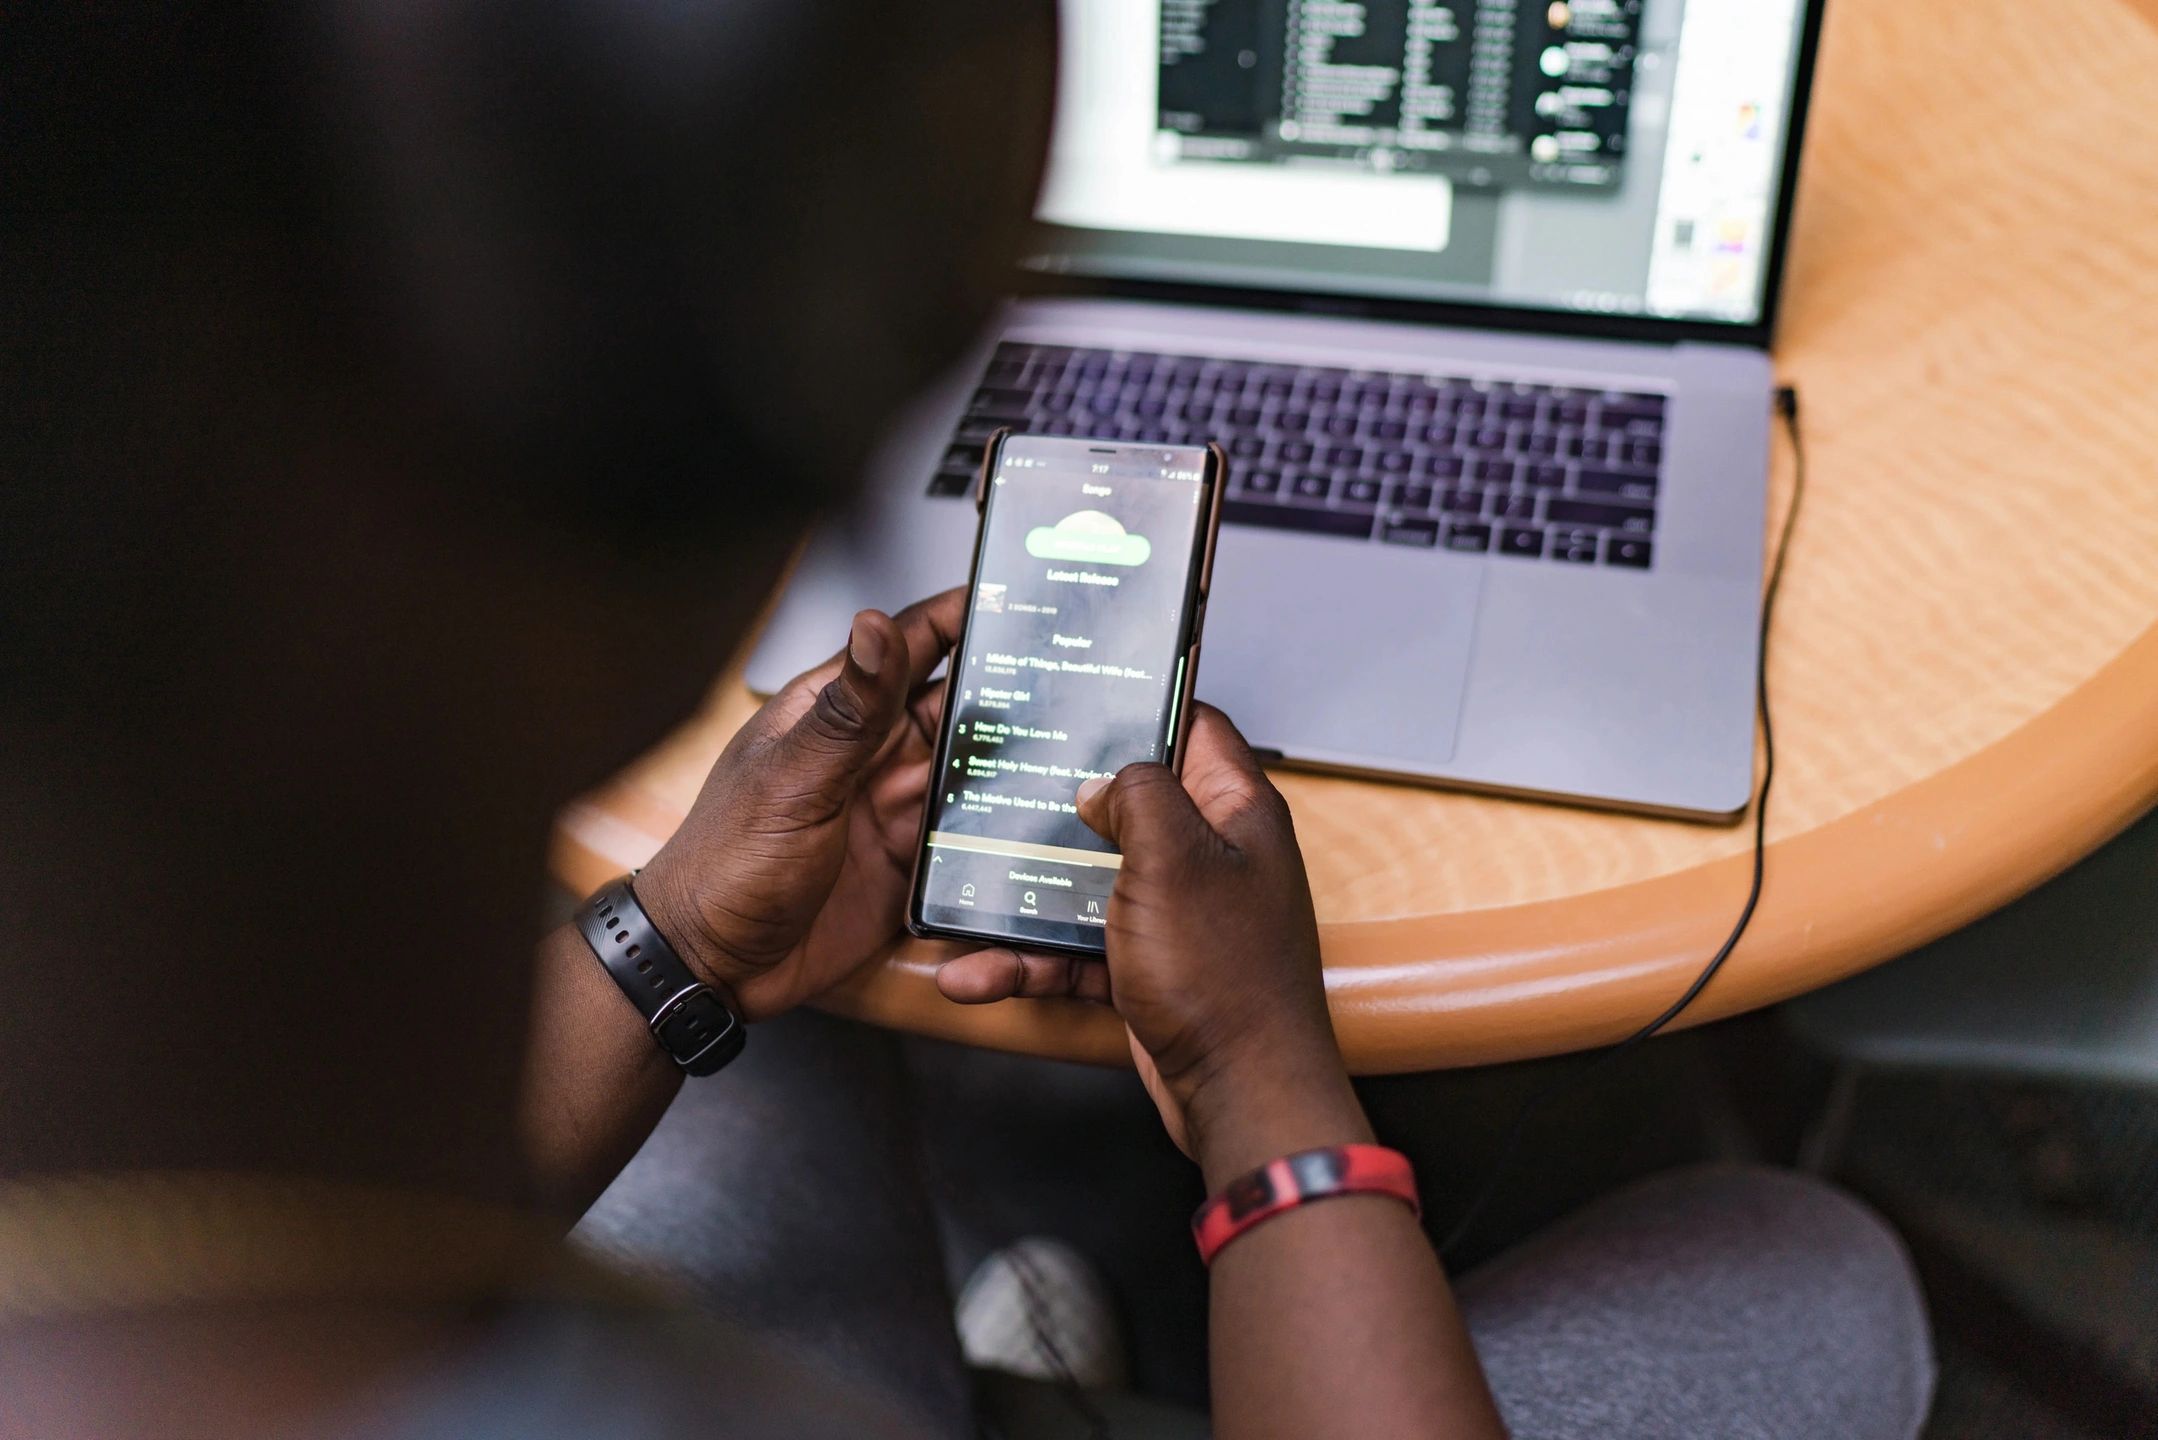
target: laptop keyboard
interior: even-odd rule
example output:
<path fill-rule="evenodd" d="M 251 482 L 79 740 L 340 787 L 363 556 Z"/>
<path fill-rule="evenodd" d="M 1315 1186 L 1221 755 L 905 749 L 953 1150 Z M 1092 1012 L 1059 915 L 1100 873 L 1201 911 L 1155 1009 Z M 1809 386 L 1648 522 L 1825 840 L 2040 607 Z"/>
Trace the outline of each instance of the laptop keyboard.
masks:
<path fill-rule="evenodd" d="M 1231 489 L 1224 499 L 1224 522 L 1304 531 L 1372 542 L 1641 569 L 1651 566 L 1666 401 L 1660 394 L 1161 354 L 1008 343 L 999 346 L 930 486 L 934 495 L 970 494 L 986 439 L 997 429 L 1183 446 L 1219 440 L 1231 456 Z"/>

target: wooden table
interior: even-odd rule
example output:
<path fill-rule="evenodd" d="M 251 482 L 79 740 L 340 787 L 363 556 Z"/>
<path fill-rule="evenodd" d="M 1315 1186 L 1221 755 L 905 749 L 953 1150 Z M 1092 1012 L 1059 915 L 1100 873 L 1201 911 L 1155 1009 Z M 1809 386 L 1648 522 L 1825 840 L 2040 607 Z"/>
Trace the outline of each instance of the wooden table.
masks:
<path fill-rule="evenodd" d="M 1764 901 L 1741 947 L 1685 1019 L 1700 1022 L 1802 993 L 1884 960 L 1985 913 L 2068 865 L 2158 801 L 2158 121 L 2158 1 L 1831 0 L 1821 56 L 1778 353 L 1780 373 L 1801 388 L 1810 471 L 1770 653 L 1779 753 Z M 1311 868 L 1338 1031 L 1353 1067 L 1366 1072 L 1424 1069 L 1554 1053 L 1620 1038 L 1677 996 L 1729 929 L 1747 887 L 1749 831 L 1282 773 Z M 700 714 L 602 791 L 568 807 L 557 831 L 556 874 L 580 891 L 643 861 L 679 821 L 722 742 L 753 706 L 735 669 L 723 676 Z M 830 999 L 832 1009 L 918 1032 L 1043 1054 L 1122 1064 L 1125 1044 L 1109 1012 L 1065 1002 L 958 1008 L 933 990 L 934 947 L 909 943 Z M 1789 455 L 1777 455 L 1772 515 L 1788 495 Z"/>

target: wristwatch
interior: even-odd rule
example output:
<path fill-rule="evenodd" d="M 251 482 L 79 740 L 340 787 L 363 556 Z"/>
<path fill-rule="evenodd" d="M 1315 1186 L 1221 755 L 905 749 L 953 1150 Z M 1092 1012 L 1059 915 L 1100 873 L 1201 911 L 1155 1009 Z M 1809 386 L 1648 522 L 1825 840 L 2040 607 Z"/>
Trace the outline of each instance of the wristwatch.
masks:
<path fill-rule="evenodd" d="M 639 904 L 627 876 L 605 884 L 577 912 L 574 923 L 598 959 L 645 1020 L 656 1041 L 684 1072 L 695 1077 L 712 1074 L 740 1055 L 746 1040 L 745 1025 L 719 993 L 696 978 Z"/>

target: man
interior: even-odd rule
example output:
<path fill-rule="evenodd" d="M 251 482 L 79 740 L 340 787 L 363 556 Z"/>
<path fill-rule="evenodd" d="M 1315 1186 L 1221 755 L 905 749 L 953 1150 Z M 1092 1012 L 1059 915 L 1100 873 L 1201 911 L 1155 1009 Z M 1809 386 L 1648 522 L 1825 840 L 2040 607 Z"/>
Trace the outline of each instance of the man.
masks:
<path fill-rule="evenodd" d="M 551 811 L 656 735 L 740 638 L 804 523 L 856 475 L 876 422 L 983 322 L 1037 177 L 1051 83 L 1046 12 L 1008 2 L 417 7 L 351 1 L 226 14 L 20 15 L 1 21 L 11 333 L 0 591 L 0 887 L 9 938 L 0 1009 L 0 1435 L 953 1434 L 973 1424 L 956 1364 L 908 1383 L 832 1370 L 815 1344 L 726 1316 L 684 1319 L 565 1260 L 551 1241 L 640 1147 L 681 1079 L 575 930 L 528 937 Z M 1656 1433 L 1658 1420 L 1727 1432 L 1908 1435 L 1924 1405 L 1923 1326 L 1895 1243 L 1847 1203 L 1795 1183 L 1733 1179 L 1662 1195 L 1560 1244 L 1578 1263 L 1499 1277 L 1480 1337 L 1510 1419 L 1526 1433 Z M 1183 781 L 1144 766 L 1080 797 L 1086 820 L 1125 849 L 1104 970 L 995 951 L 954 958 L 939 983 L 962 1003 L 1071 992 L 1116 1003 L 1162 1115 L 1216 1190 L 1276 1156 L 1371 1139 L 1328 1029 L 1310 902 L 1287 811 L 1225 718 L 1202 714 Z M 875 957 L 895 930 L 936 705 L 925 684 L 959 618 L 949 594 L 890 617 L 871 613 L 745 729 L 635 893 L 692 970 L 761 1025 Z M 1370 1194 L 1301 1208 L 1236 1238 L 1214 1267 L 1215 1424 L 1222 1435 L 1497 1435 L 1500 1415 L 1435 1257 L 1405 1205 Z M 1553 1272 L 1580 1277 L 1571 1321 L 1610 1345 L 1549 1345 Z M 1617 1235 L 1712 1230 L 1720 1246 L 1675 1235 L 1586 1271 Z M 1670 1384 L 1626 1335 L 1684 1337 Z M 1658 1296 L 1655 1275 L 1744 1281 Z M 894 1301 L 893 1331 L 941 1324 Z"/>

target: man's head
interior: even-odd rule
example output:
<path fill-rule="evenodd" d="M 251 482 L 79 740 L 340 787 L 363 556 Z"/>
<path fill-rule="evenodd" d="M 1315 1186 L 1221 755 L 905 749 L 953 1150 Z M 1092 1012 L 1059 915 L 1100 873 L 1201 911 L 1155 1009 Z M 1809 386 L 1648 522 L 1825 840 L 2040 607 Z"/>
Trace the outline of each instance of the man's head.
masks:
<path fill-rule="evenodd" d="M 650 739 L 694 698 L 741 635 L 807 518 L 851 487 L 877 423 L 981 324 L 1024 222 L 1043 148 L 1050 91 L 1048 7 L 997 0 L 578 0 L 516 7 L 331 0 L 199 17 L 164 6 L 53 22 L 13 16 L 0 43 L 0 156 L 12 217 L 5 307 L 14 328 L 0 530 L 0 876 L 0 1030 L 24 1112 L 0 1128 L 0 1168 L 234 1161 L 324 1144 L 355 1169 L 413 1125 L 437 1147 L 493 1142 L 521 1019 L 524 949 L 549 810 Z"/>

